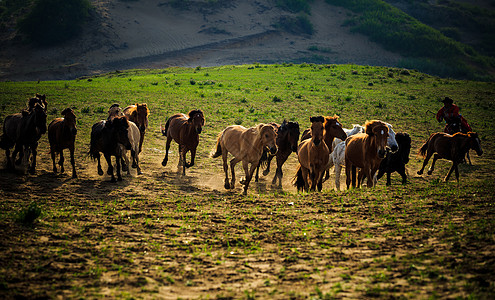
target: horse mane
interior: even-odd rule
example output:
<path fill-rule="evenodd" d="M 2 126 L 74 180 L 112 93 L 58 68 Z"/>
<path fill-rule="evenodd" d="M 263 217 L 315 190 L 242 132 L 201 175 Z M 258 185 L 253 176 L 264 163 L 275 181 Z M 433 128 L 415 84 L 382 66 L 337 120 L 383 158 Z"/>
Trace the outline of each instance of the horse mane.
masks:
<path fill-rule="evenodd" d="M 373 130 L 376 126 L 378 126 L 382 125 L 387 127 L 388 128 L 386 124 L 384 122 L 377 120 L 373 120 L 369 121 L 366 121 L 365 126 L 365 133 L 371 136 L 373 136 L 374 135 Z"/>
<path fill-rule="evenodd" d="M 188 114 L 189 118 L 193 118 L 195 115 L 199 113 L 199 114 L 203 115 L 203 112 L 199 109 L 194 109 L 196 110 L 191 110 Z"/>
<path fill-rule="evenodd" d="M 325 118 L 322 116 L 318 116 L 316 117 L 310 117 L 310 121 L 311 123 L 318 122 L 324 123 L 325 122 Z"/>
<path fill-rule="evenodd" d="M 135 111 L 137 111 L 138 106 L 145 107 L 146 109 L 146 114 L 149 115 L 150 113 L 149 108 L 148 108 L 146 103 L 138 104 L 137 102 L 135 105 Z"/>

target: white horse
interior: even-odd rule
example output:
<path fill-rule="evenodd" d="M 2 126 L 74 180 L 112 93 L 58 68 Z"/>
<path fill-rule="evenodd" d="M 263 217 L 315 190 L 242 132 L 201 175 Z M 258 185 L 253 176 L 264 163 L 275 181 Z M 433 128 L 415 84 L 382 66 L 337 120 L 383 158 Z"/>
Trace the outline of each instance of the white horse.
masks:
<path fill-rule="evenodd" d="M 332 145 L 333 149 L 330 155 L 329 168 L 334 166 L 335 178 L 335 186 L 336 190 L 340 190 L 340 176 L 342 168 L 345 166 L 345 141 L 335 138 Z M 389 136 L 387 142 L 388 147 L 390 148 L 392 152 L 396 152 L 398 149 L 398 144 L 395 138 L 395 134 L 390 123 L 384 122 L 389 129 Z M 353 129 L 344 129 L 348 137 L 355 134 L 359 133 L 364 132 L 364 127 L 360 125 L 353 124 Z"/>

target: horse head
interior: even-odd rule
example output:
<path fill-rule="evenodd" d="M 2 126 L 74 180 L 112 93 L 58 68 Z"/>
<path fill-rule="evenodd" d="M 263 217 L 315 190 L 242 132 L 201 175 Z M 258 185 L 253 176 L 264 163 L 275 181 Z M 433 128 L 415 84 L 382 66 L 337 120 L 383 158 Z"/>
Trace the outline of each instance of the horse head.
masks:
<path fill-rule="evenodd" d="M 66 125 L 69 129 L 71 133 L 71 134 L 75 136 L 77 133 L 76 121 L 76 117 L 73 110 L 71 108 L 67 108 L 62 111 L 62 115 L 64 116 L 64 121 Z"/>
<path fill-rule="evenodd" d="M 146 103 L 142 103 L 144 104 L 136 104 L 136 120 L 138 127 L 141 132 L 145 131 L 148 125 L 148 120 L 149 110 Z"/>
<path fill-rule="evenodd" d="M 278 135 L 280 136 L 281 135 L 286 136 L 287 141 L 288 141 L 292 152 L 296 152 L 297 154 L 298 143 L 300 132 L 299 124 L 297 122 L 293 122 L 284 120 L 280 127 Z"/>
<path fill-rule="evenodd" d="M 274 126 L 270 124 L 261 124 L 257 126 L 261 139 L 263 147 L 269 149 L 267 150 L 271 153 L 269 154 L 275 155 L 278 149 L 276 143 L 277 134 Z"/>
<path fill-rule="evenodd" d="M 35 104 L 39 104 L 43 109 L 45 112 L 46 114 L 47 110 L 47 106 L 46 95 L 41 95 L 37 93 L 36 92 L 35 97 L 33 97 L 28 99 L 28 110 L 31 111 L 34 109 Z"/>
<path fill-rule="evenodd" d="M 188 114 L 189 117 L 187 121 L 190 124 L 192 124 L 196 132 L 196 133 L 200 134 L 202 132 L 202 128 L 205 124 L 205 120 L 204 115 L 202 111 L 198 109 L 199 110 L 191 110 Z"/>
<path fill-rule="evenodd" d="M 468 134 L 470 142 L 470 149 L 472 149 L 476 152 L 478 156 L 481 156 L 483 153 L 483 151 L 481 147 L 481 143 L 480 138 L 479 138 L 477 133 L 475 132 L 470 132 L 466 133 Z"/>
<path fill-rule="evenodd" d="M 105 127 L 111 132 L 110 136 L 116 139 L 116 142 L 122 144 L 126 149 L 130 150 L 131 148 L 131 144 L 128 135 L 129 124 L 127 118 L 123 116 L 119 117 L 116 117 L 111 120 L 110 120 L 105 123 Z"/>
<path fill-rule="evenodd" d="M 315 117 L 310 117 L 311 127 L 311 137 L 315 145 L 318 146 L 323 139 L 325 129 L 324 128 L 323 124 L 325 120 L 323 116 L 319 116 Z"/>
<path fill-rule="evenodd" d="M 399 148 L 398 142 L 396 140 L 396 135 L 392 128 L 392 125 L 388 123 L 384 122 L 387 126 L 389 130 L 388 131 L 389 136 L 388 136 L 387 140 L 387 144 L 393 153 L 395 153 Z"/>
<path fill-rule="evenodd" d="M 39 135 L 41 135 L 45 133 L 47 129 L 46 120 L 47 116 L 43 106 L 38 103 L 36 103 L 33 108 L 33 110 L 29 113 L 29 117 L 33 120 L 36 131 L 38 131 Z"/>
<path fill-rule="evenodd" d="M 122 110 L 119 106 L 119 104 L 114 104 L 109 108 L 108 112 L 108 116 L 107 120 L 110 120 L 116 117 L 124 116 L 124 114 Z"/>
<path fill-rule="evenodd" d="M 388 137 L 388 133 L 389 127 L 383 122 L 375 120 L 371 121 L 367 121 L 365 125 L 365 132 L 372 138 L 377 149 L 377 156 L 382 159 L 385 157 L 387 150 Z"/>
<path fill-rule="evenodd" d="M 338 120 L 339 116 L 335 115 L 332 117 L 326 116 L 324 122 L 325 134 L 329 136 L 331 140 L 336 137 L 342 140 L 344 140 L 347 138 L 347 134 L 345 132 L 342 127 L 342 125 Z"/>

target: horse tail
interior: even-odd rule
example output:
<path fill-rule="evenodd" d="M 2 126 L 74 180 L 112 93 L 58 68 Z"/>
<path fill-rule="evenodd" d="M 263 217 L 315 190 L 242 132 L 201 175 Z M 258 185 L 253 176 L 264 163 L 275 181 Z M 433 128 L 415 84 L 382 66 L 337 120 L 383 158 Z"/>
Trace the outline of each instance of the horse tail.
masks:
<path fill-rule="evenodd" d="M 170 124 L 170 118 L 169 118 L 166 123 L 164 129 L 162 129 L 162 134 L 163 136 L 167 136 L 167 132 Z"/>
<path fill-rule="evenodd" d="M 298 192 L 299 191 L 303 189 L 305 185 L 304 179 L 302 173 L 301 165 L 299 164 L 295 175 L 292 182 L 295 187 L 297 187 Z"/>
<path fill-rule="evenodd" d="M 426 156 L 427 148 L 428 150 L 428 145 L 434 134 L 431 134 L 427 141 L 425 142 L 419 150 L 418 153 L 419 156 L 425 157 Z"/>
<path fill-rule="evenodd" d="M 216 147 L 216 151 L 211 153 L 211 157 L 214 158 L 221 156 L 222 154 L 221 140 L 224 132 L 223 130 L 219 135 L 217 139 Z"/>

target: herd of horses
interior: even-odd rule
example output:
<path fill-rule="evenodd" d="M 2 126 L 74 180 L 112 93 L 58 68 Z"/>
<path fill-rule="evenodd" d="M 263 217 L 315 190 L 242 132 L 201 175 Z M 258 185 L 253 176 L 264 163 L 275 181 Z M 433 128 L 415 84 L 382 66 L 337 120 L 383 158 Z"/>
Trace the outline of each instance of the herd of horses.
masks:
<path fill-rule="evenodd" d="M 240 181 L 245 195 L 253 176 L 258 182 L 260 166 L 264 166 L 263 176 L 269 174 L 271 160 L 276 157 L 277 166 L 272 183 L 281 186 L 283 177 L 282 166 L 291 153 L 296 153 L 299 164 L 293 182 L 299 191 L 321 191 L 323 182 L 329 179 L 329 170 L 334 167 L 336 189 L 340 189 L 340 170 L 345 166 L 347 188 L 360 186 L 366 178 L 368 187 L 373 187 L 382 176 L 387 172 L 387 185 L 391 185 L 390 174 L 397 171 L 401 176 L 403 184 L 407 182 L 406 168 L 411 148 L 411 137 L 405 132 L 395 133 L 391 124 L 378 120 L 367 121 L 363 126 L 354 124 L 352 129 L 344 129 L 336 116 L 314 116 L 309 119 L 311 126 L 300 135 L 299 123 L 284 121 L 280 124 L 275 123 L 259 124 L 249 129 L 236 124 L 226 127 L 218 136 L 215 148 L 211 154 L 211 158 L 222 157 L 225 176 L 224 187 L 232 190 L 236 184 L 235 165 L 241 161 L 246 176 Z M 45 95 L 36 94 L 28 100 L 27 107 L 20 112 L 6 117 L 3 124 L 3 133 L 0 137 L 0 147 L 6 151 L 7 168 L 12 170 L 24 160 L 28 162 L 28 172 L 35 174 L 38 141 L 47 130 L 54 173 L 57 173 L 56 154 L 60 156 L 58 163 L 61 173 L 65 172 L 63 150 L 68 149 L 70 153 L 73 179 L 77 177 L 74 155 L 77 130 L 75 112 L 69 107 L 62 111 L 63 118 L 56 118 L 46 127 L 48 102 Z M 132 160 L 131 166 L 137 169 L 137 175 L 142 174 L 139 164 L 139 158 L 148 124 L 149 108 L 143 103 L 128 106 L 122 110 L 117 103 L 108 108 L 108 119 L 99 121 L 92 126 L 89 156 L 97 161 L 97 173 L 103 175 L 100 159 L 102 153 L 108 165 L 107 173 L 113 182 L 122 180 L 121 171 L 130 172 L 128 151 Z M 170 117 L 161 129 L 166 139 L 166 150 L 162 165 L 167 166 L 169 149 L 173 139 L 179 146 L 179 165 L 184 176 L 186 169 L 194 166 L 199 137 L 205 124 L 205 114 L 197 108 L 186 114 L 179 113 Z M 425 158 L 422 168 L 417 172 L 420 176 L 432 155 L 434 160 L 427 174 L 432 174 L 437 159 L 450 159 L 453 163 L 444 180 L 448 180 L 454 170 L 459 182 L 458 164 L 462 162 L 470 149 L 474 150 L 478 155 L 482 155 L 480 139 L 475 132 L 448 134 L 439 132 L 432 134 L 420 149 L 419 154 Z M 115 177 L 111 156 L 115 158 L 117 179 Z M 229 181 L 229 153 L 231 154 L 230 167 L 231 177 Z M 186 162 L 186 155 L 190 151 L 190 162 Z"/>

